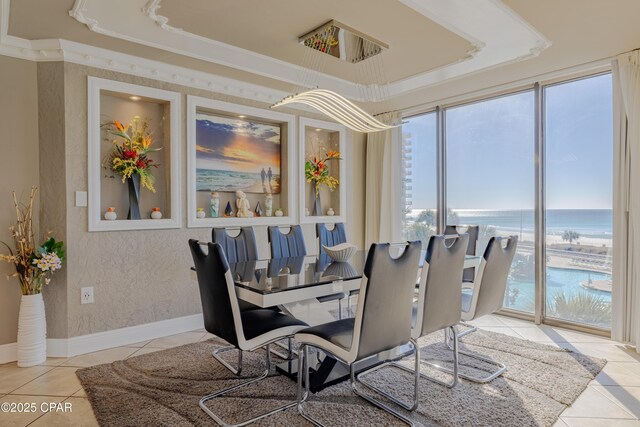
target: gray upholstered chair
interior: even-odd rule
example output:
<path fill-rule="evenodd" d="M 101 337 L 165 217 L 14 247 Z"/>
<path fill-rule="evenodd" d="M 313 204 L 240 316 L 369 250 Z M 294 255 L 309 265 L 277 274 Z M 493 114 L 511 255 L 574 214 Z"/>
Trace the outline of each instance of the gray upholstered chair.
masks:
<path fill-rule="evenodd" d="M 331 247 L 347 241 L 345 227 L 343 223 L 336 223 L 331 230 L 324 223 L 316 223 L 316 233 L 318 240 L 318 256 L 321 260 L 321 263 L 326 265 L 326 260 L 321 259 L 329 256 L 324 251 L 323 246 Z M 336 293 L 317 298 L 321 302 L 338 301 L 339 319 L 342 319 L 342 300 L 347 297 L 353 294 L 351 293 Z M 348 302 L 348 307 L 350 307 L 349 300 Z"/>
<path fill-rule="evenodd" d="M 232 263 L 258 260 L 257 246 L 254 231 L 252 227 L 241 227 L 238 234 L 233 237 L 229 234 L 228 229 L 222 228 L 212 228 L 212 242 L 220 244 L 224 251 L 228 262 Z"/>
<path fill-rule="evenodd" d="M 288 234 L 283 234 L 279 226 L 268 226 L 268 234 L 272 258 L 287 258 L 305 256 L 307 252 L 302 229 L 299 225 L 292 225 Z M 342 318 L 342 309 L 341 300 L 346 297 L 346 293 L 335 293 L 316 298 L 319 302 L 323 303 L 338 300 L 339 318 Z"/>
<path fill-rule="evenodd" d="M 201 243 L 190 238 L 189 243 L 197 275 L 202 306 L 205 330 L 227 341 L 231 346 L 214 350 L 212 354 L 215 359 L 234 374 L 239 375 L 242 369 L 242 355 L 244 351 L 252 351 L 266 346 L 266 366 L 262 375 L 241 382 L 203 397 L 199 403 L 201 409 L 220 425 L 227 425 L 223 420 L 206 406 L 207 401 L 236 390 L 267 377 L 271 370 L 270 343 L 289 337 L 307 326 L 304 322 L 287 315 L 267 309 L 240 311 L 233 278 L 222 247 L 218 244 L 207 243 L 208 253 L 204 253 Z M 234 349 L 238 349 L 238 367 L 234 368 L 230 364 L 220 357 L 220 353 Z M 238 425 L 244 425 L 296 405 L 295 401 L 249 419 Z"/>
<path fill-rule="evenodd" d="M 470 321 L 485 315 L 494 313 L 502 308 L 510 269 L 517 246 L 518 236 L 492 237 L 488 243 L 476 274 L 476 279 L 469 290 L 465 289 L 462 294 L 461 309 L 461 317 L 463 321 Z M 485 383 L 490 381 L 502 374 L 506 369 L 505 365 L 479 355 L 460 351 L 460 354 L 480 360 L 488 364 L 498 366 L 498 370 L 485 378 L 481 378 L 461 373 L 460 377 L 476 382 Z M 476 330 L 473 328 L 458 335 L 463 336 Z"/>
<path fill-rule="evenodd" d="M 292 225 L 289 232 L 286 234 L 282 233 L 279 226 L 268 226 L 268 238 L 270 245 L 272 258 L 282 258 L 302 256 L 308 255 L 301 226 L 299 225 Z"/>
<path fill-rule="evenodd" d="M 316 231 L 318 239 L 319 245 L 319 254 L 323 252 L 323 246 L 331 247 L 347 241 L 345 227 L 344 223 L 335 223 L 333 229 L 328 229 L 327 224 L 321 223 L 316 223 Z"/>
<path fill-rule="evenodd" d="M 238 234 L 234 237 L 229 234 L 230 229 L 222 228 L 212 228 L 212 243 L 216 243 L 220 244 L 225 254 L 227 261 L 232 264 L 238 263 L 242 263 L 250 261 L 256 261 L 258 258 L 257 246 L 254 231 L 252 227 L 241 227 Z M 260 307 L 243 300 L 239 300 L 239 306 L 241 311 L 259 309 Z M 272 310 L 280 311 L 277 307 L 273 307 Z M 273 352 L 279 356 L 281 354 Z"/>
<path fill-rule="evenodd" d="M 477 247 L 479 235 L 479 226 L 475 225 L 447 225 L 445 228 L 445 236 L 453 235 L 468 234 L 469 238 L 468 245 L 466 252 L 466 255 L 471 255 L 473 256 L 477 254 Z M 475 273 L 475 267 L 472 267 L 464 269 L 462 281 L 467 283 L 474 281 Z"/>
<path fill-rule="evenodd" d="M 367 394 L 363 394 L 357 387 L 354 364 L 360 361 L 411 342 L 416 351 L 416 365 L 414 379 L 414 397 L 412 405 L 405 405 L 412 410 L 418 406 L 419 360 L 419 349 L 415 340 L 411 337 L 412 307 L 416 276 L 420 258 L 421 242 L 411 242 L 406 245 L 404 252 L 397 258 L 393 258 L 389 252 L 390 244 L 372 244 L 365 264 L 357 310 L 355 318 L 339 320 L 309 328 L 296 333 L 295 339 L 300 345 L 298 371 L 298 409 L 301 415 L 316 425 L 323 425 L 304 412 L 304 404 L 308 397 L 309 375 L 309 345 L 318 348 L 346 364 L 350 367 L 350 380 L 352 389 L 357 395 L 411 425 L 414 425 L 408 418 Z"/>
<path fill-rule="evenodd" d="M 419 281 L 418 294 L 418 299 L 413 308 L 413 324 L 411 334 L 412 338 L 416 340 L 439 330 L 449 331 L 452 336 L 453 346 L 453 377 L 449 384 L 421 373 L 421 377 L 450 388 L 454 387 L 458 381 L 458 343 L 456 325 L 460 322 L 461 316 L 457 309 L 461 303 L 461 290 L 460 286 L 468 240 L 468 235 L 464 234 L 453 238 L 445 238 L 445 236 L 433 236 L 429 239 Z M 358 377 L 364 385 L 384 395 L 391 400 L 409 410 L 403 403 L 374 386 L 364 382 L 364 375 L 360 373 Z M 392 361 L 390 365 L 413 373 L 411 369 Z M 439 370 L 441 364 L 424 362 Z M 388 364 L 384 364 L 375 369 L 379 369 Z"/>

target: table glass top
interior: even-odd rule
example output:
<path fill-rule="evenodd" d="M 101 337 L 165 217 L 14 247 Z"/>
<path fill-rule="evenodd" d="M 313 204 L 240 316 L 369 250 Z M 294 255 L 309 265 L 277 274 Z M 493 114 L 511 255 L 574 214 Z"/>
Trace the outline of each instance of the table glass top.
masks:
<path fill-rule="evenodd" d="M 331 283 L 341 280 L 353 280 L 362 278 L 367 251 L 362 250 L 355 253 L 353 257 L 347 262 L 334 262 L 327 256 L 323 254 L 318 257 L 314 256 L 281 258 L 233 263 L 229 264 L 231 273 L 237 286 L 249 289 L 262 294 L 266 294 L 306 287 Z"/>

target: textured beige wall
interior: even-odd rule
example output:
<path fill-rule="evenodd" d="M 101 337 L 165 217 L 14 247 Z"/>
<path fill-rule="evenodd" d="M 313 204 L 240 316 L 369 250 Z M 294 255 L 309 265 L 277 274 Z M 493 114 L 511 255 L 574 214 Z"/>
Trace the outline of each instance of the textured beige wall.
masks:
<path fill-rule="evenodd" d="M 68 253 L 66 298 L 67 324 L 58 318 L 49 328 L 49 337 L 56 338 L 76 336 L 194 314 L 201 311 L 197 285 L 191 278 L 189 267 L 192 263 L 187 245 L 187 238 L 210 239 L 210 229 L 186 229 L 186 159 L 182 159 L 182 180 L 183 228 L 174 230 L 102 232 L 88 233 L 87 228 L 87 209 L 74 207 L 74 191 L 87 190 L 87 75 L 158 88 L 265 108 L 265 104 L 227 97 L 209 92 L 114 72 L 65 63 L 64 72 L 66 187 L 66 195 L 59 194 L 59 203 L 66 205 L 66 214 Z M 364 139 L 360 136 L 353 138 L 349 134 L 348 141 L 354 140 L 349 155 L 351 159 L 347 165 L 350 176 L 348 200 L 354 200 L 354 208 L 349 211 L 347 227 L 352 241 L 362 247 L 363 242 L 363 220 Z M 80 287 L 93 286 L 95 290 L 95 304 L 80 305 Z M 255 229 L 258 235 L 260 256 L 268 256 L 268 248 L 265 226 Z M 314 252 L 315 240 L 314 225 L 306 225 L 304 230 L 310 252 Z M 186 96 L 183 95 L 182 124 L 186 116 Z M 181 142 L 186 147 L 186 128 L 183 126 Z"/>
<path fill-rule="evenodd" d="M 65 200 L 67 192 L 66 188 L 65 107 L 64 84 L 64 68 L 62 63 L 39 63 L 37 72 L 38 80 L 38 107 L 39 129 L 40 171 L 41 193 L 40 191 L 41 208 L 40 217 L 41 229 L 46 232 L 50 231 L 58 239 L 68 244 L 66 233 L 66 209 Z M 45 299 L 48 333 L 49 337 L 57 337 L 66 335 L 68 321 L 67 314 L 67 293 L 66 280 L 68 270 L 66 264 L 54 277 L 43 293 Z"/>
<path fill-rule="evenodd" d="M 0 56 L 0 149 L 2 153 L 0 157 L 0 240 L 12 245 L 8 228 L 15 220 L 15 213 L 9 192 L 14 189 L 25 203 L 28 199 L 30 186 L 39 185 L 38 168 L 38 125 L 36 63 L 4 56 Z M 18 315 L 20 299 L 20 291 L 17 279 L 6 280 L 5 276 L 16 272 L 10 264 L 0 263 L 0 345 L 16 341 Z M 34 218 L 37 227 L 38 218 Z M 2 247 L 2 253 L 7 251 Z"/>

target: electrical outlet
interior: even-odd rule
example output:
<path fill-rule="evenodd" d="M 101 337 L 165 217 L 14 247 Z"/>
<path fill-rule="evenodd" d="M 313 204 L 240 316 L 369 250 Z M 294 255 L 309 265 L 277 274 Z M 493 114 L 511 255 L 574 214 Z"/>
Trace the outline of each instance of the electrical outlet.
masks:
<path fill-rule="evenodd" d="M 94 303 L 94 288 L 92 287 L 84 287 L 82 288 L 81 289 L 81 304 L 90 304 Z"/>

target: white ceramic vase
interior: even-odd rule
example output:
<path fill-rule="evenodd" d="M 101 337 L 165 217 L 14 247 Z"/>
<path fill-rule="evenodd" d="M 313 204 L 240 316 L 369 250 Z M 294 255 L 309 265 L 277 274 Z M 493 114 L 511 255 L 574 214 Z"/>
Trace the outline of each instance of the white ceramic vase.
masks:
<path fill-rule="evenodd" d="M 46 361 L 46 323 L 44 302 L 41 294 L 23 295 L 21 301 L 18 324 L 17 349 L 17 363 L 19 367 L 28 367 L 41 364 Z"/>

